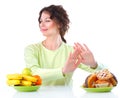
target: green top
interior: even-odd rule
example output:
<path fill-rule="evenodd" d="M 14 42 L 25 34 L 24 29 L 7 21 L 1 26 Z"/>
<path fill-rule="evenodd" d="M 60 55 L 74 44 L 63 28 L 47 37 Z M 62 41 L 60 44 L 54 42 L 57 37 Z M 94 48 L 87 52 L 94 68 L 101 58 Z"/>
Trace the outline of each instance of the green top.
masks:
<path fill-rule="evenodd" d="M 68 58 L 70 52 L 73 51 L 73 47 L 68 45 L 63 42 L 60 47 L 56 50 L 52 51 L 54 50 L 49 50 L 42 45 L 42 43 L 33 44 L 26 47 L 25 50 L 25 54 L 24 52 L 25 58 L 25 60 L 26 66 L 32 70 L 32 74 L 34 75 L 37 74 L 41 76 L 43 82 L 42 85 L 46 85 L 44 86 L 51 85 L 62 85 L 67 84 L 69 83 L 72 76 L 72 73 L 67 74 L 64 76 L 63 77 L 62 71 L 62 67 L 63 67 L 65 63 L 67 58 Z M 89 67 L 83 64 L 80 64 L 79 67 L 80 68 L 89 72 L 94 72 L 94 71 L 102 69 L 102 66 L 99 65 L 96 69 L 92 69 Z"/>

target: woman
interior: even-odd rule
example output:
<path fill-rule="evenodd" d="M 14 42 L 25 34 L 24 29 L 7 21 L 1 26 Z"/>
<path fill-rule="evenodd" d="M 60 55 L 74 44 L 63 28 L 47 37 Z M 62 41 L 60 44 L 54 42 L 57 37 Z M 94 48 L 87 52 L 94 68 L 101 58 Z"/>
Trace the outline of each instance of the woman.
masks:
<path fill-rule="evenodd" d="M 69 27 L 69 22 L 70 22 L 67 14 L 63 7 L 60 5 L 51 5 L 47 7 L 45 7 L 40 11 L 38 21 L 40 30 L 42 33 L 44 37 L 45 35 L 46 39 L 39 43 L 34 44 L 30 45 L 25 48 L 25 58 L 26 66 L 31 69 L 33 74 L 36 75 L 34 74 L 40 75 L 43 81 L 42 85 L 60 85 L 69 84 L 71 79 L 72 75 L 76 68 L 78 68 L 78 67 L 87 71 L 92 72 L 96 70 L 100 70 L 102 67 L 98 65 L 97 64 L 92 53 L 86 45 L 82 45 L 78 43 L 75 43 L 73 47 L 66 44 L 66 41 L 64 37 L 65 33 L 68 31 Z"/>

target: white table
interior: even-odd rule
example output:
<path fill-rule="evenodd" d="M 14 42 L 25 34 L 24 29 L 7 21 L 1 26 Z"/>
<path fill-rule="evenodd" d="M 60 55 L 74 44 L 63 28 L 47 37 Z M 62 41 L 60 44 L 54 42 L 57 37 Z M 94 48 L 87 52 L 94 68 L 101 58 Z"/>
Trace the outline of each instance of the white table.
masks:
<path fill-rule="evenodd" d="M 100 93 L 89 93 L 85 91 L 81 88 L 77 87 L 73 87 L 59 86 L 53 86 L 39 87 L 41 88 L 37 91 L 35 92 L 19 92 L 14 89 L 14 88 L 8 86 L 4 86 L 3 84 L 2 89 L 0 86 L 0 93 L 1 97 L 8 98 L 120 98 L 119 90 L 120 92 L 119 86 L 118 86 L 111 91 L 112 92 Z"/>

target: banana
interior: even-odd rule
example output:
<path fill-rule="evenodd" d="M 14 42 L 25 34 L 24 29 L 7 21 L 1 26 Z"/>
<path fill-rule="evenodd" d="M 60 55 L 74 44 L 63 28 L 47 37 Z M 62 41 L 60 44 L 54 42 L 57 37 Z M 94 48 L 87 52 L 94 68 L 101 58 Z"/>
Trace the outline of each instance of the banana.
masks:
<path fill-rule="evenodd" d="M 20 86 L 30 86 L 35 85 L 35 83 L 39 80 L 37 78 L 33 76 L 25 75 L 17 73 L 13 74 L 7 74 L 7 84 L 10 86 L 17 86 L 15 85 Z"/>
<path fill-rule="evenodd" d="M 37 82 L 37 78 L 33 77 L 34 76 L 23 75 L 23 79 L 29 81 L 33 82 Z"/>
<path fill-rule="evenodd" d="M 32 84 L 32 82 L 30 81 L 22 80 L 21 83 L 22 86 L 31 86 Z"/>
<path fill-rule="evenodd" d="M 21 83 L 21 81 L 19 80 L 7 80 L 7 83 L 9 86 L 14 85 L 20 85 Z"/>
<path fill-rule="evenodd" d="M 22 75 L 17 73 L 13 74 L 7 74 L 7 78 L 11 80 L 12 79 L 13 80 L 17 80 L 22 79 Z"/>

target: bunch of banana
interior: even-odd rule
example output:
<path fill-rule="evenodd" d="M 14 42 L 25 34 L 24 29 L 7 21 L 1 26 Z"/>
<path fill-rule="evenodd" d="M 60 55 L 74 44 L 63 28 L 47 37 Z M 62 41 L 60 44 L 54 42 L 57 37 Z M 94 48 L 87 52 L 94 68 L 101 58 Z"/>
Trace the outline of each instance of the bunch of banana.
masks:
<path fill-rule="evenodd" d="M 10 85 L 20 85 L 21 84 L 22 76 L 21 74 L 16 73 L 14 74 L 8 74 L 7 77 L 7 84 Z"/>
<path fill-rule="evenodd" d="M 34 85 L 37 81 L 37 78 L 33 77 L 35 76 L 29 75 L 25 75 L 16 73 L 14 74 L 8 74 L 7 77 L 7 83 L 9 86 L 13 86 L 11 85 L 16 86 L 14 85 L 23 86 L 30 86 Z"/>

